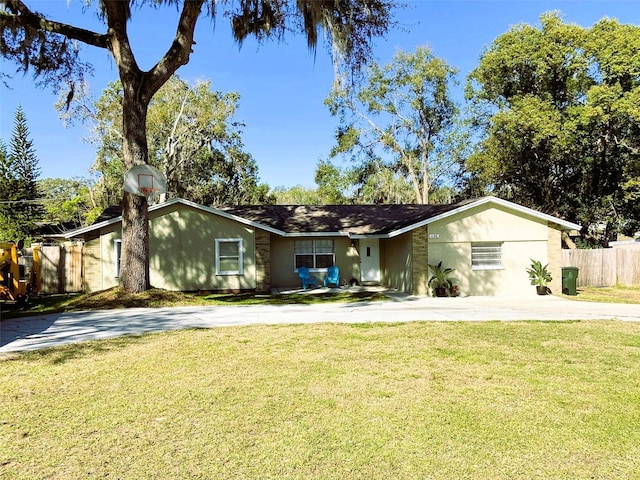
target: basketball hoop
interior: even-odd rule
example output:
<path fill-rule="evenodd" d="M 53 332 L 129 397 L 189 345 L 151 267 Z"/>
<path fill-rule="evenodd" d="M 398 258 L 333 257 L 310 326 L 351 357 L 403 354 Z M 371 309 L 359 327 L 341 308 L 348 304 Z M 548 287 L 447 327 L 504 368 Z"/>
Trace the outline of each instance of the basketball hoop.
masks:
<path fill-rule="evenodd" d="M 124 190 L 135 195 L 148 197 L 154 193 L 166 193 L 166 180 L 159 170 L 147 164 L 134 166 L 125 173 L 124 184 Z"/>
<path fill-rule="evenodd" d="M 138 187 L 138 192 L 139 192 L 141 196 L 149 197 L 150 195 L 159 191 L 159 189 L 155 188 L 144 187 L 140 187 L 139 189 Z"/>

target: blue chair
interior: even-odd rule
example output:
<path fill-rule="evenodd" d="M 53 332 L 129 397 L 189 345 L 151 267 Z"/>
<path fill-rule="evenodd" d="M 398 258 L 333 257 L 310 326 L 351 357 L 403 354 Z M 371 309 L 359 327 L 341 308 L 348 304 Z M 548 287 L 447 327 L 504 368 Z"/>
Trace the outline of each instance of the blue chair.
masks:
<path fill-rule="evenodd" d="M 309 287 L 317 287 L 317 278 L 310 275 L 308 267 L 298 267 L 298 275 L 301 281 L 303 290 L 305 290 Z"/>
<path fill-rule="evenodd" d="M 340 283 L 339 268 L 334 265 L 329 267 L 328 267 L 326 276 L 323 281 L 324 287 L 331 285 L 335 285 L 335 287 L 339 287 Z"/>

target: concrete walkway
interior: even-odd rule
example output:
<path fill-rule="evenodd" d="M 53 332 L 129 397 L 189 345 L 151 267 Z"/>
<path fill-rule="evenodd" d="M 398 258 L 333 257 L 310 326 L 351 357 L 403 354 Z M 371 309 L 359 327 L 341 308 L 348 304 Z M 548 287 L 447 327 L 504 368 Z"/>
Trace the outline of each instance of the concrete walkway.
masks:
<path fill-rule="evenodd" d="M 373 322 L 443 321 L 466 321 L 569 320 L 598 320 L 607 319 L 640 322 L 640 305 L 610 304 L 581 302 L 553 296 L 439 298 L 415 297 L 387 292 L 392 301 L 303 305 L 225 306 L 200 307 L 146 308 L 61 313 L 0 321 L 0 354 L 28 350 L 33 350 L 70 343 L 157 331 L 164 331 L 191 328 L 206 328 L 261 324 L 298 324 L 328 322 L 366 323 Z"/>

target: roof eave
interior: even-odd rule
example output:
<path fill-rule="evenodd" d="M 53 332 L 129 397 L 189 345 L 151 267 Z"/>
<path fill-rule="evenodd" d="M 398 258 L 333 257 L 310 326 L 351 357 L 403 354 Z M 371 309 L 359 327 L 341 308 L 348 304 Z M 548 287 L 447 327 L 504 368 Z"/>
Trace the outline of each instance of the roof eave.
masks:
<path fill-rule="evenodd" d="M 174 198 L 162 203 L 156 204 L 149 207 L 148 211 L 151 212 L 177 204 L 185 205 L 203 211 L 236 221 L 240 223 L 267 231 L 278 235 L 285 236 L 285 232 L 279 230 L 257 222 L 251 221 L 246 219 L 214 208 L 201 205 L 191 201 L 179 198 Z M 92 231 L 97 230 L 118 223 L 122 221 L 122 215 L 79 229 L 70 231 L 64 234 L 64 238 L 76 238 Z"/>
<path fill-rule="evenodd" d="M 380 238 L 392 238 L 416 229 L 471 209 L 489 203 L 494 203 L 505 207 L 555 224 L 565 231 L 581 229 L 581 225 L 566 221 L 562 219 L 531 209 L 497 197 L 487 196 L 461 206 L 438 215 L 384 234 L 372 235 L 364 235 L 352 236 L 352 238 L 369 238 L 373 237 Z"/>

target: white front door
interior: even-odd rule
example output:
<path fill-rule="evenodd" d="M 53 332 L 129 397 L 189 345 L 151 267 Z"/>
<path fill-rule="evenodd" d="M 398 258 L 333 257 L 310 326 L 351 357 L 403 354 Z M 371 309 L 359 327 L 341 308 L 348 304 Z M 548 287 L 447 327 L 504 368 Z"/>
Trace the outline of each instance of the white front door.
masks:
<path fill-rule="evenodd" d="M 381 277 L 380 272 L 379 241 L 378 239 L 360 239 L 359 243 L 360 247 L 361 271 L 361 282 L 380 282 Z"/>

